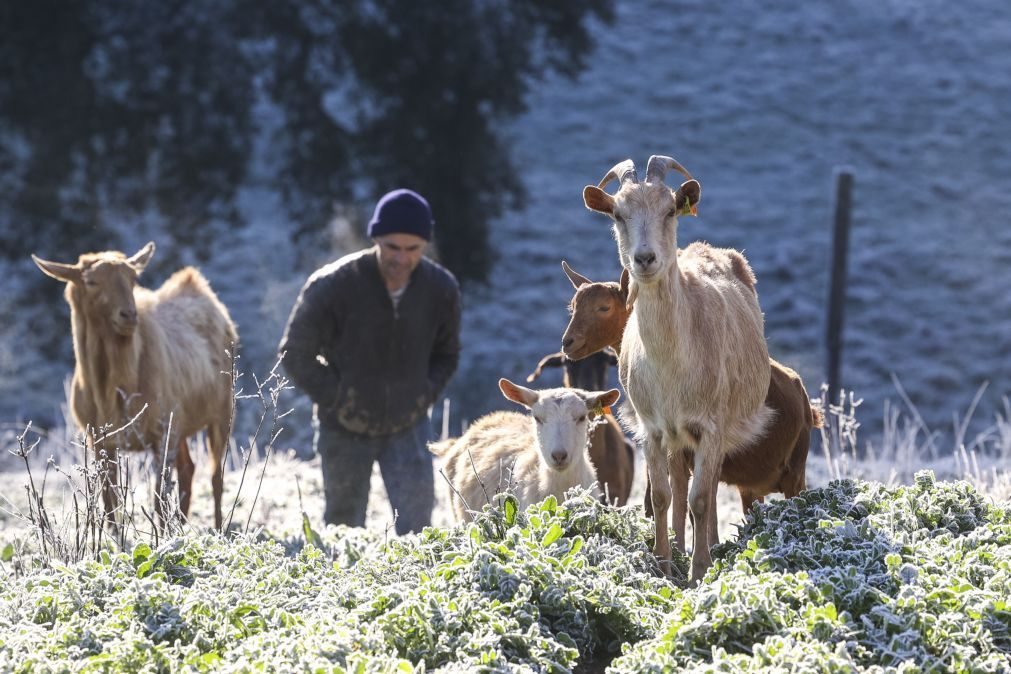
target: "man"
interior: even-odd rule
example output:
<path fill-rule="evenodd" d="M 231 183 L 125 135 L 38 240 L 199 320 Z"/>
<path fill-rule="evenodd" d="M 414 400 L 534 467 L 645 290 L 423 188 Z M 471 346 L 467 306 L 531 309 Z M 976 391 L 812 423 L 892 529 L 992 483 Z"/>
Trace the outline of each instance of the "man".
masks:
<path fill-rule="evenodd" d="M 314 401 L 315 450 L 321 455 L 326 503 L 324 520 L 332 524 L 364 525 L 373 463 L 378 461 L 391 504 L 397 514 L 396 531 L 401 534 L 430 525 L 434 498 L 432 458 L 426 447 L 430 435 L 428 411 L 456 370 L 459 355 L 460 297 L 457 281 L 449 271 L 423 256 L 435 225 L 427 200 L 411 190 L 399 189 L 382 196 L 367 229 L 375 246 L 344 257 L 315 271 L 307 280 L 293 308 L 279 348 L 288 377 Z"/>

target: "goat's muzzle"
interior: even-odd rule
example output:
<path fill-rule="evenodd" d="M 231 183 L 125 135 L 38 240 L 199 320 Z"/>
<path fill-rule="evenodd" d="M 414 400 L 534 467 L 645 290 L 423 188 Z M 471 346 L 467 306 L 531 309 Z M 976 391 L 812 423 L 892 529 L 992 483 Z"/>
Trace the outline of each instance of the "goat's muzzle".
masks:
<path fill-rule="evenodd" d="M 629 268 L 630 274 L 637 283 L 649 284 L 657 280 L 660 265 L 656 254 L 651 251 L 644 251 L 634 254 L 631 258 Z"/>
<path fill-rule="evenodd" d="M 570 360 L 580 360 L 591 354 L 585 352 L 585 339 L 573 337 L 563 337 L 561 352 Z"/>
<path fill-rule="evenodd" d="M 121 336 L 126 337 L 132 337 L 136 331 L 139 323 L 136 311 L 131 313 L 127 312 L 120 312 L 120 315 L 113 319 L 112 323 L 114 331 Z"/>

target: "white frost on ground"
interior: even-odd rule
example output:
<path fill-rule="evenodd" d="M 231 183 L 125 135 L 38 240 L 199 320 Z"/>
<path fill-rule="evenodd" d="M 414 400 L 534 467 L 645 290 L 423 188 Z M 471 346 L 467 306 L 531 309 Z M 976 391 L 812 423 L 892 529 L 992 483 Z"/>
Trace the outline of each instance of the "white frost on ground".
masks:
<path fill-rule="evenodd" d="M 237 452 L 231 453 L 225 478 L 224 501 L 226 521 L 234 503 L 234 521 L 245 527 L 247 520 L 251 529 L 261 528 L 281 537 L 301 535 L 303 510 L 314 527 L 322 527 L 323 497 L 322 477 L 318 457 L 308 461 L 295 458 L 294 451 L 285 449 L 271 455 L 267 461 L 252 460 L 248 467 L 241 490 L 242 464 Z M 808 487 L 817 488 L 838 477 L 856 477 L 891 484 L 909 484 L 916 470 L 931 469 L 940 480 L 967 479 L 983 493 L 998 501 L 1011 501 L 1011 434 L 1005 425 L 998 429 L 1006 435 L 981 449 L 931 457 L 903 442 L 880 450 L 871 458 L 859 459 L 848 455 L 828 460 L 821 452 L 813 450 L 808 461 Z M 15 512 L 25 512 L 27 475 L 23 465 L 8 460 L 0 477 L 0 545 L 29 527 Z M 201 443 L 196 443 L 196 470 L 190 522 L 197 527 L 210 527 L 213 523 L 212 495 L 206 454 Z M 72 475 L 81 458 L 60 435 L 42 444 L 30 460 L 36 485 L 40 487 L 47 457 L 53 456 L 53 462 Z M 373 471 L 366 528 L 393 534 L 393 517 L 377 466 Z M 58 522 L 72 527 L 72 497 L 65 478 L 51 470 L 46 478 L 46 503 Z M 743 521 L 737 490 L 721 484 L 717 495 L 721 541 L 736 536 L 736 526 Z M 434 467 L 437 501 L 432 524 L 443 527 L 453 523 L 449 489 L 439 474 L 437 461 Z M 630 505 L 641 507 L 645 486 L 645 470 L 639 454 Z M 150 507 L 151 480 L 134 479 L 136 505 Z M 138 456 L 130 459 L 136 465 Z"/>

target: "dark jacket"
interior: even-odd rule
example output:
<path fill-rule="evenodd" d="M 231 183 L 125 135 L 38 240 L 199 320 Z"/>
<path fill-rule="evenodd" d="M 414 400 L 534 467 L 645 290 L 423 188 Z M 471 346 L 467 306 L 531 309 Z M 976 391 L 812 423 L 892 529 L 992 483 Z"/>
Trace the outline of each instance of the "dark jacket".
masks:
<path fill-rule="evenodd" d="M 342 258 L 316 271 L 306 282 L 291 313 L 279 350 L 283 355 L 283 365 L 293 383 L 315 402 L 320 425 L 332 428 L 338 424 L 348 431 L 373 436 L 390 435 L 413 426 L 439 396 L 457 367 L 459 355 L 460 297 L 457 281 L 449 271 L 424 257 L 412 274 L 395 314 L 393 304 L 379 271 L 375 247 Z"/>

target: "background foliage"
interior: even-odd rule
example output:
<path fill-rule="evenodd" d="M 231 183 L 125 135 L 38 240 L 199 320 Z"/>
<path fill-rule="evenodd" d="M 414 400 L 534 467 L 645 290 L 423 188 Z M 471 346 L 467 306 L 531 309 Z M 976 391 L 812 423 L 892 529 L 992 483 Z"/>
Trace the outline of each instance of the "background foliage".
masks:
<path fill-rule="evenodd" d="M 506 208 L 521 205 L 524 194 L 501 123 L 523 111 L 530 83 L 549 70 L 573 76 L 584 66 L 590 45 L 588 18 L 612 19 L 607 1 L 538 3 L 534 1 L 417 3 L 409 0 L 288 0 L 250 5 L 233 0 L 157 2 L 87 0 L 80 2 L 5 3 L 0 12 L 0 189 L 0 217 L 8 218 L 0 248 L 15 259 L 40 250 L 67 251 L 113 247 L 109 219 L 158 217 L 170 222 L 173 243 L 199 251 L 221 226 L 238 225 L 234 196 L 248 175 L 255 145 L 265 133 L 279 188 L 299 237 L 321 231 L 337 203 L 369 205 L 376 196 L 396 186 L 411 186 L 429 197 L 437 215 L 441 254 L 446 264 L 463 279 L 483 280 L 493 259 L 487 240 L 488 223 Z"/>

